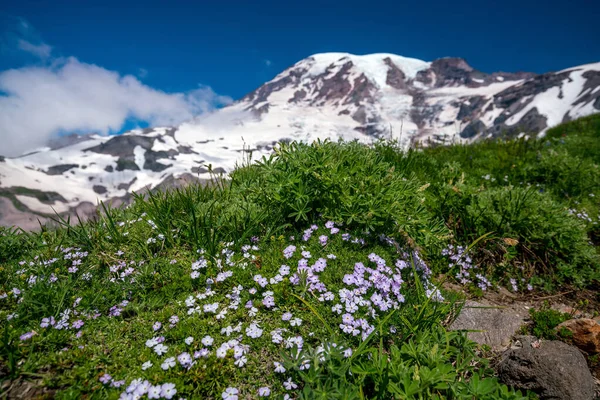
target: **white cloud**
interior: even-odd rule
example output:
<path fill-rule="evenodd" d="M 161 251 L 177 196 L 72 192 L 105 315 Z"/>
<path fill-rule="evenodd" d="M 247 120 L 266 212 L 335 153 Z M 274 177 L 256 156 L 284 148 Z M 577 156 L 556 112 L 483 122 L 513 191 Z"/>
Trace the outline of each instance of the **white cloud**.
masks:
<path fill-rule="evenodd" d="M 18 44 L 19 49 L 32 54 L 40 58 L 41 59 L 45 59 L 49 57 L 52 51 L 52 47 L 44 43 L 40 43 L 39 45 L 32 44 L 32 43 L 23 39 L 19 39 Z"/>
<path fill-rule="evenodd" d="M 135 119 L 147 122 L 153 126 L 178 124 L 200 114 L 209 112 L 221 105 L 229 104 L 233 99 L 215 93 L 210 87 L 203 86 L 186 93 L 166 93 L 143 84 L 133 75 L 121 76 L 118 72 L 110 71 L 98 66 L 81 62 L 74 57 L 54 61 L 49 67 L 27 67 L 0 72 L 0 154 L 10 156 L 18 155 L 33 148 L 45 145 L 51 137 L 60 132 L 85 131 L 105 134 L 120 130 L 127 119 Z"/>

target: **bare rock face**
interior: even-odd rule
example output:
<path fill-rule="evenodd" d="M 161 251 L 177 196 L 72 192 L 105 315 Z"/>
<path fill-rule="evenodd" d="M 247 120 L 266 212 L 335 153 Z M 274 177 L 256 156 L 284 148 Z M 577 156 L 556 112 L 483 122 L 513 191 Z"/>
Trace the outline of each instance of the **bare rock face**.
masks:
<path fill-rule="evenodd" d="M 473 301 L 467 301 L 457 318 L 450 327 L 451 330 L 476 330 L 482 332 L 468 332 L 467 335 L 469 339 L 479 344 L 491 346 L 492 350 L 499 351 L 506 349 L 510 344 L 511 338 L 520 328 L 525 322 L 528 315 L 527 310 L 522 310 L 516 307 L 496 307 L 487 303 L 481 303 Z"/>
<path fill-rule="evenodd" d="M 595 398 L 595 382 L 588 368 L 584 357 L 577 348 L 560 341 L 540 341 L 532 336 L 518 336 L 513 347 L 503 354 L 497 368 L 498 375 L 502 382 L 517 389 L 533 391 L 539 395 L 540 399 L 565 400 L 591 400 Z"/>
<path fill-rule="evenodd" d="M 582 350 L 590 354 L 596 354 L 600 353 L 600 324 L 593 319 L 585 318 L 579 319 L 571 319 L 560 324 L 557 329 L 563 328 L 568 330 L 573 334 L 572 339 L 575 345 Z"/>

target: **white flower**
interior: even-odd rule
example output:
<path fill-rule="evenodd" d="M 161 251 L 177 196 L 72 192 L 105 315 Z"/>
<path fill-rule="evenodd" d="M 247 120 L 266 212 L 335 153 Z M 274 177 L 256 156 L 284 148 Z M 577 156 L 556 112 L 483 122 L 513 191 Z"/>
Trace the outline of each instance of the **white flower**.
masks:
<path fill-rule="evenodd" d="M 202 344 L 205 346 L 211 346 L 213 344 L 214 340 L 211 336 L 207 335 L 202 340 Z"/>
<path fill-rule="evenodd" d="M 297 388 L 298 386 L 290 379 L 292 378 L 288 378 L 288 380 L 283 383 L 283 384 L 287 391 L 288 390 L 292 390 Z"/>
<path fill-rule="evenodd" d="M 216 356 L 219 358 L 223 358 L 226 356 L 228 349 L 227 347 L 221 346 L 216 351 Z"/>
<path fill-rule="evenodd" d="M 167 370 L 170 368 L 175 366 L 176 365 L 174 357 L 170 357 L 166 359 L 165 359 L 161 365 L 161 367 L 163 370 Z"/>
<path fill-rule="evenodd" d="M 159 399 L 161 396 L 162 387 L 158 385 L 156 386 L 151 386 L 148 391 L 148 398 L 151 399 Z"/>
<path fill-rule="evenodd" d="M 267 387 L 260 387 L 258 391 L 258 395 L 261 397 L 268 397 L 270 394 L 270 389 Z"/>
<path fill-rule="evenodd" d="M 218 301 L 217 303 L 207 304 L 203 306 L 203 308 L 204 312 L 211 313 L 216 313 L 217 310 L 219 306 L 219 305 Z"/>
<path fill-rule="evenodd" d="M 194 339 L 194 338 L 190 336 L 189 338 L 188 336 L 185 340 L 185 342 L 187 345 L 191 345 L 193 343 Z"/>
<path fill-rule="evenodd" d="M 257 324 L 253 323 L 247 328 L 246 329 L 246 335 L 252 338 L 257 338 L 261 336 L 262 336 L 263 331 Z"/>
<path fill-rule="evenodd" d="M 275 370 L 275 372 L 280 373 L 285 373 L 286 371 L 286 370 L 281 363 L 277 362 L 274 362 Z"/>
<path fill-rule="evenodd" d="M 154 347 L 154 352 L 155 350 L 156 354 L 160 356 L 161 355 L 166 353 L 168 349 L 168 347 L 163 344 L 159 344 Z"/>
<path fill-rule="evenodd" d="M 237 359 L 234 363 L 236 366 L 240 368 L 244 366 L 247 362 L 247 358 L 245 356 L 241 356 L 241 357 Z"/>
<path fill-rule="evenodd" d="M 161 392 L 161 396 L 167 399 L 171 399 L 177 392 L 175 388 L 175 384 L 170 383 L 166 383 L 162 385 Z"/>
<path fill-rule="evenodd" d="M 225 400 L 238 400 L 238 393 L 239 393 L 238 389 L 230 387 L 228 387 L 222 394 L 222 398 Z"/>
<path fill-rule="evenodd" d="M 152 367 L 153 365 L 151 361 L 146 361 L 148 362 L 143 363 L 141 368 L 143 369 L 141 370 L 146 370 Z"/>

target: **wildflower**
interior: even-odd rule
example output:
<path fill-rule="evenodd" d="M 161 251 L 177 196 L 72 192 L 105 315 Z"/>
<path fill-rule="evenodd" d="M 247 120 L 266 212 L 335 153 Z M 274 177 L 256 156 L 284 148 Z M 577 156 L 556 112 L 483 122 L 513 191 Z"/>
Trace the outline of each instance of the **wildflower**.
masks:
<path fill-rule="evenodd" d="M 161 365 L 161 367 L 163 370 L 167 370 L 170 368 L 175 366 L 176 365 L 174 357 L 170 357 L 166 359 L 165 359 Z"/>
<path fill-rule="evenodd" d="M 327 243 L 328 237 L 326 235 L 323 235 L 319 236 L 319 241 L 322 246 L 325 246 Z"/>
<path fill-rule="evenodd" d="M 286 370 L 281 363 L 277 362 L 274 362 L 275 370 L 276 373 L 285 373 L 286 371 Z"/>
<path fill-rule="evenodd" d="M 194 339 L 194 338 L 190 336 L 191 337 L 187 337 L 184 341 L 187 345 L 191 345 L 193 343 Z"/>
<path fill-rule="evenodd" d="M 247 362 L 247 358 L 245 356 L 241 356 L 241 357 L 237 359 L 234 363 L 236 366 L 240 368 L 244 366 Z"/>
<path fill-rule="evenodd" d="M 285 276 L 289 274 L 290 270 L 290 267 L 286 265 L 281 265 L 281 267 L 279 269 L 279 273 L 281 276 Z"/>
<path fill-rule="evenodd" d="M 146 370 L 152 367 L 153 365 L 151 361 L 146 361 L 148 362 L 143 363 L 141 367 L 143 369 L 141 370 Z"/>
<path fill-rule="evenodd" d="M 239 392 L 237 388 L 229 387 L 222 393 L 222 399 L 225 400 L 238 400 L 238 394 Z"/>
<path fill-rule="evenodd" d="M 216 313 L 217 310 L 219 306 L 219 303 L 214 303 L 210 304 L 207 304 L 203 306 L 203 308 L 204 312 L 211 313 Z"/>
<path fill-rule="evenodd" d="M 247 328 L 246 329 L 246 335 L 252 338 L 257 338 L 261 336 L 263 332 L 263 330 L 259 328 L 259 326 L 257 324 L 253 323 Z"/>
<path fill-rule="evenodd" d="M 147 396 L 148 394 L 148 399 L 159 399 L 162 395 L 162 387 L 159 385 L 155 385 L 157 386 L 152 386 L 148 389 Z"/>
<path fill-rule="evenodd" d="M 298 318 L 295 318 L 291 320 L 290 323 L 291 326 L 300 326 L 302 323 L 302 319 Z"/>
<path fill-rule="evenodd" d="M 189 353 L 185 352 L 183 353 L 181 353 L 177 358 L 178 362 L 183 366 L 186 367 L 191 366 L 192 362 L 192 359 Z"/>
<path fill-rule="evenodd" d="M 261 387 L 260 389 L 259 387 L 258 393 L 259 397 L 268 397 L 270 394 L 270 389 L 267 387 Z"/>
<path fill-rule="evenodd" d="M 124 380 L 121 380 L 117 381 L 112 381 L 111 383 L 111 387 L 119 388 L 125 384 L 125 382 Z"/>
<path fill-rule="evenodd" d="M 72 327 L 75 329 L 80 329 L 84 324 L 85 323 L 81 320 L 76 320 L 78 321 L 73 322 Z"/>
<path fill-rule="evenodd" d="M 113 380 L 112 379 L 111 375 L 104 373 L 99 379 L 101 383 L 106 384 Z"/>
<path fill-rule="evenodd" d="M 47 318 L 43 318 L 41 324 L 40 322 L 40 327 L 45 328 L 49 327 L 47 326 L 52 326 L 55 324 L 55 320 L 54 317 L 51 317 Z"/>
<path fill-rule="evenodd" d="M 291 376 L 288 380 L 283 383 L 283 384 L 287 391 L 288 390 L 293 390 L 297 388 L 298 386 L 291 380 Z"/>
<path fill-rule="evenodd" d="M 154 349 L 155 353 L 160 356 L 161 355 L 166 353 L 168 349 L 168 347 L 162 344 L 159 344 L 154 347 Z"/>
<path fill-rule="evenodd" d="M 310 360 L 303 360 L 299 368 L 301 370 L 306 370 L 310 369 Z"/>
<path fill-rule="evenodd" d="M 282 320 L 284 321 L 288 321 L 293 317 L 292 313 L 288 312 L 287 312 L 282 315 Z"/>
<path fill-rule="evenodd" d="M 175 326 L 179 321 L 179 317 L 175 315 L 174 315 L 170 317 L 169 321 L 171 325 L 171 327 Z"/>
<path fill-rule="evenodd" d="M 262 302 L 263 304 L 266 308 L 270 308 L 275 306 L 274 298 L 272 296 L 268 296 L 264 298 Z"/>
<path fill-rule="evenodd" d="M 228 348 L 226 347 L 220 346 L 216 351 L 216 356 L 219 358 L 225 358 L 226 354 L 227 354 Z"/>
<path fill-rule="evenodd" d="M 291 258 L 296 250 L 296 246 L 292 245 L 290 245 L 284 249 L 283 252 L 285 258 L 287 259 Z"/>
<path fill-rule="evenodd" d="M 204 348 L 201 349 L 201 350 L 194 353 L 194 358 L 198 358 L 201 357 L 205 358 L 209 356 L 210 355 L 210 351 L 208 349 Z"/>
<path fill-rule="evenodd" d="M 211 346 L 213 344 L 214 340 L 212 337 L 207 335 L 201 341 L 204 346 Z"/>
<path fill-rule="evenodd" d="M 224 319 L 227 313 L 227 309 L 224 309 L 222 310 L 214 317 L 218 320 Z"/>
<path fill-rule="evenodd" d="M 35 331 L 31 331 L 26 333 L 20 336 L 20 340 L 23 341 L 28 340 L 33 337 L 36 333 Z"/>
<path fill-rule="evenodd" d="M 171 399 L 177 392 L 176 387 L 175 389 L 175 384 L 171 383 L 166 383 L 162 385 L 161 390 L 161 396 L 167 399 Z"/>

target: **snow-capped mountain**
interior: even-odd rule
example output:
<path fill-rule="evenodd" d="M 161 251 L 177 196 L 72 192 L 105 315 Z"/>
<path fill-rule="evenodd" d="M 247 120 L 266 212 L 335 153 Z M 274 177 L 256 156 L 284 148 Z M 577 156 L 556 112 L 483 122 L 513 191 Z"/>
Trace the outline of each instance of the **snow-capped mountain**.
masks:
<path fill-rule="evenodd" d="M 297 63 L 232 105 L 179 126 L 134 130 L 118 136 L 73 135 L 56 139 L 46 147 L 15 158 L 0 158 L 0 224 L 35 228 L 44 215 L 58 213 L 87 215 L 93 212 L 98 201 L 126 202 L 131 192 L 209 178 L 208 163 L 217 172 L 229 172 L 251 152 L 253 160 L 267 155 L 278 141 L 328 139 L 358 140 L 365 143 L 381 138 L 393 138 L 406 147 L 419 142 L 449 143 L 503 135 L 542 134 L 550 127 L 575 118 L 600 111 L 600 62 L 539 75 L 528 73 L 484 73 L 476 70 L 459 58 L 444 58 L 429 62 L 389 54 L 353 55 L 345 53 L 326 53 L 311 56 Z"/>

